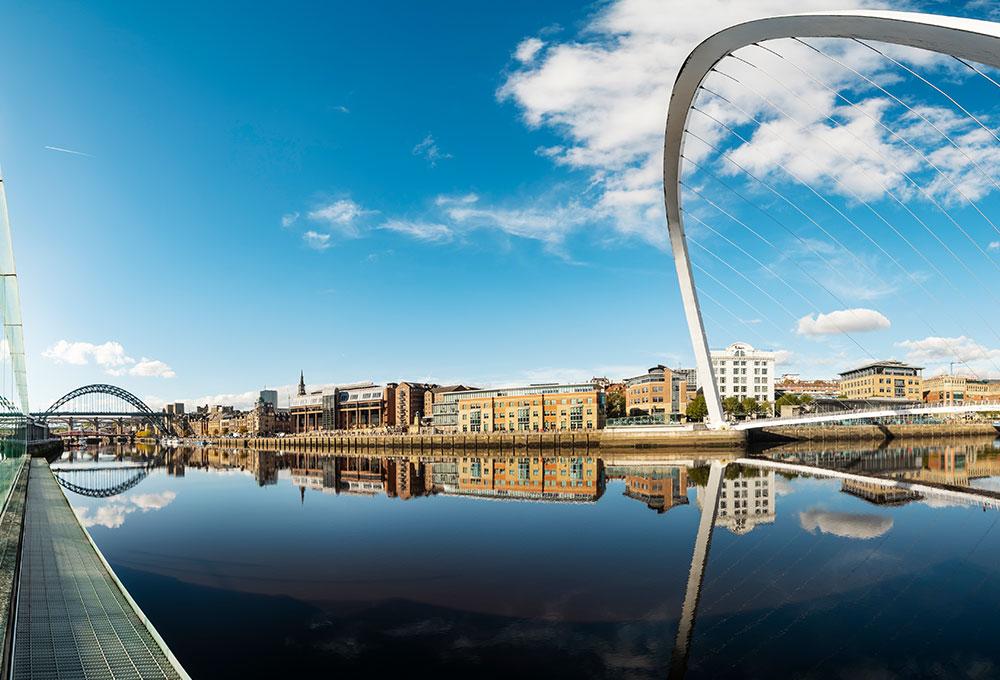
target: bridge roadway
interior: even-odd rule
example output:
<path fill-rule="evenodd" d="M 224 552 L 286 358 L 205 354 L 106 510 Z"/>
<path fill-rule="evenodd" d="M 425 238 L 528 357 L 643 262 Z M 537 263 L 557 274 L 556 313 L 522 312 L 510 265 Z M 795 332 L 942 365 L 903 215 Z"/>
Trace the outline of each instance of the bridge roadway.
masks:
<path fill-rule="evenodd" d="M 20 573 L 14 626 L 12 678 L 149 679 L 189 678 L 145 616 L 127 593 L 81 525 L 45 461 L 36 457 L 31 460 L 25 511 Z"/>
<path fill-rule="evenodd" d="M 1000 402 L 986 401 L 966 404 L 941 406 L 915 406 L 894 408 L 890 407 L 866 410 L 853 410 L 789 417 L 768 418 L 743 421 L 732 426 L 736 430 L 748 430 L 799 425 L 806 425 L 859 420 L 867 420 L 913 416 L 1000 412 Z"/>

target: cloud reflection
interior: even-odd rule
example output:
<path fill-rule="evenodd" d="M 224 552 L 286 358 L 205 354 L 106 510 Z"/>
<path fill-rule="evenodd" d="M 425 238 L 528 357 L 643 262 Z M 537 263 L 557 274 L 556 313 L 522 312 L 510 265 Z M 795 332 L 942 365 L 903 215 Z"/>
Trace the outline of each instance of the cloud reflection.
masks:
<path fill-rule="evenodd" d="M 98 506 L 91 513 L 91 508 L 79 506 L 72 507 L 82 525 L 87 528 L 101 526 L 111 529 L 121 527 L 127 515 L 138 510 L 144 513 L 153 510 L 159 510 L 172 503 L 176 496 L 174 491 L 169 490 L 165 492 L 140 494 L 112 499 Z"/>
<path fill-rule="evenodd" d="M 881 536 L 890 530 L 894 523 L 892 518 L 878 515 L 850 513 L 824 510 L 817 508 L 812 508 L 799 514 L 800 523 L 803 529 L 811 533 L 817 530 L 821 532 L 847 538 L 867 540 Z"/>

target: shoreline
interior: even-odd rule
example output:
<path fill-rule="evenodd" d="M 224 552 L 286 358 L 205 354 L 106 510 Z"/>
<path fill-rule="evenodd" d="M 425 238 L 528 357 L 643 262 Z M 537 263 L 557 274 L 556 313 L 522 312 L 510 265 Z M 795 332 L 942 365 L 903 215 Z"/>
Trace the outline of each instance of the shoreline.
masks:
<path fill-rule="evenodd" d="M 347 452 L 380 451 L 415 453 L 445 450 L 496 451 L 535 450 L 539 451 L 582 450 L 626 451 L 679 448 L 701 450 L 739 451 L 757 443 L 832 441 L 843 442 L 883 442 L 906 438 L 1000 436 L 989 422 L 937 424 L 853 425 L 801 426 L 768 428 L 756 431 L 714 430 L 683 428 L 637 428 L 633 430 L 610 429 L 597 431 L 540 433 L 410 434 L 332 434 L 279 437 L 213 437 L 197 439 L 211 446 L 264 450 L 325 451 Z"/>

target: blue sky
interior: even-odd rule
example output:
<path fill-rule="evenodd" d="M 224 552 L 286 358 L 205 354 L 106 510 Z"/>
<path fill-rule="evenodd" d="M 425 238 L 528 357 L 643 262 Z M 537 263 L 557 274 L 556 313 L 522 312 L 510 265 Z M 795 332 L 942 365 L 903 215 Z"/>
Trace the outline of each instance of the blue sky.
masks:
<path fill-rule="evenodd" d="M 114 381 L 156 405 L 166 399 L 237 401 L 262 387 L 292 385 L 302 369 L 310 383 L 405 379 L 476 383 L 622 377 L 657 363 L 692 363 L 654 181 L 648 178 L 673 74 L 694 41 L 741 17 L 712 1 L 693 17 L 683 1 L 619 0 L 605 3 L 533 2 L 483 3 L 288 3 L 255 6 L 194 3 L 8 3 L 0 36 L 0 147 L 21 282 L 32 409 L 88 382 Z M 820 343 L 782 320 L 775 332 L 760 333 L 706 309 L 713 347 L 741 339 L 788 351 L 788 370 L 829 375 L 840 366 L 815 364 L 816 357 L 858 358 L 842 338 Z M 894 327 L 868 343 L 878 355 L 906 355 L 901 343 L 932 335 L 893 317 L 894 294 L 881 305 Z M 989 6 L 923 4 L 924 9 L 983 17 Z M 740 6 L 746 17 L 776 12 L 789 3 L 762 1 Z"/>

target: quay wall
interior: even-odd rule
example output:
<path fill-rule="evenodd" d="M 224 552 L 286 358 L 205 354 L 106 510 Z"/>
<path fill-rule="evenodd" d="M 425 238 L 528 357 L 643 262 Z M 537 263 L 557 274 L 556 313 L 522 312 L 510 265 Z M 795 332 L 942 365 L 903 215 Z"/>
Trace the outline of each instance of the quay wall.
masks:
<path fill-rule="evenodd" d="M 894 439 L 926 437 L 987 436 L 997 436 L 997 431 L 991 422 L 957 422 L 955 423 L 925 424 L 818 425 L 774 427 L 753 431 L 750 437 L 751 441 L 869 441 L 880 442 Z"/>
<path fill-rule="evenodd" d="M 399 454 L 418 454 L 434 451 L 490 452 L 522 450 L 551 451 L 621 451 L 658 448 L 714 449 L 739 451 L 745 449 L 746 433 L 734 431 L 688 430 L 670 431 L 659 430 L 627 433 L 607 431 L 536 433 L 416 434 L 378 435 L 330 435 L 248 438 L 209 438 L 204 440 L 211 445 L 228 448 L 248 448 L 262 450 L 361 452 L 383 451 Z"/>

